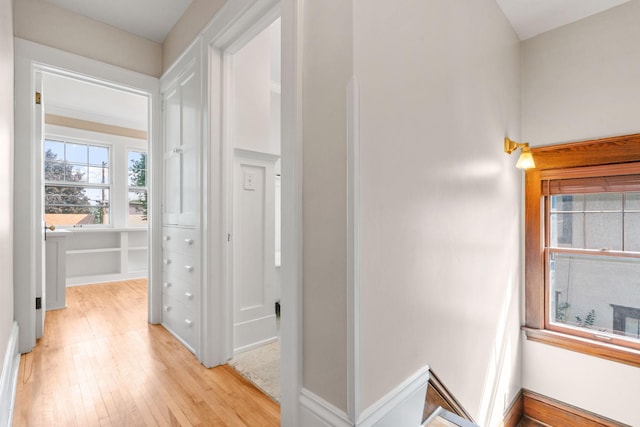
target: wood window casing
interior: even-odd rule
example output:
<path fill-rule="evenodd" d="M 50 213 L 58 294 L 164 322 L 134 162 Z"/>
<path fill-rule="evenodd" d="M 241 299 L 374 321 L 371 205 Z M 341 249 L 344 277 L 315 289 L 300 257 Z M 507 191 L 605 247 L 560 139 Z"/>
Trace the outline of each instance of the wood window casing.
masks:
<path fill-rule="evenodd" d="M 568 334 L 548 327 L 547 314 L 548 297 L 545 276 L 545 258 L 544 247 L 545 237 L 543 195 L 542 182 L 554 178 L 575 179 L 597 175 L 620 176 L 640 173 L 640 134 L 628 135 L 552 146 L 532 148 L 532 152 L 537 168 L 526 170 L 525 176 L 525 328 L 527 339 L 595 356 L 640 367 L 640 348 L 632 348 L 610 343 L 585 334 Z"/>

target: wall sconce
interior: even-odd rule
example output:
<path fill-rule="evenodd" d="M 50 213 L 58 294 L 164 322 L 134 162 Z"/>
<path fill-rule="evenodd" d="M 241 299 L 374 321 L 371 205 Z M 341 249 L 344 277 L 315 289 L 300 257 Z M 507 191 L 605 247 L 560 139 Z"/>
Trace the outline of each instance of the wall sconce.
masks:
<path fill-rule="evenodd" d="M 535 163 L 531 151 L 529 147 L 529 143 L 519 143 L 510 139 L 507 137 L 505 137 L 504 142 L 504 151 L 509 154 L 510 154 L 519 148 L 521 148 L 521 153 L 519 158 L 515 166 L 520 169 L 530 169 L 535 168 Z"/>

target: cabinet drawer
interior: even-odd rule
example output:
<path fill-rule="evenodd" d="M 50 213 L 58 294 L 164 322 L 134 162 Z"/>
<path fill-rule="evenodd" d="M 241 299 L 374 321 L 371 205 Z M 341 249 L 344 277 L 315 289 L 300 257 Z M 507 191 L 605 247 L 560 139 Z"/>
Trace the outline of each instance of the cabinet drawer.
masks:
<path fill-rule="evenodd" d="M 169 296 L 164 295 L 163 308 L 163 325 L 192 349 L 190 350 L 195 350 L 197 345 L 197 339 L 199 327 L 199 323 L 196 312 L 192 313 L 179 301 L 174 299 Z"/>
<path fill-rule="evenodd" d="M 190 256 L 196 256 L 199 251 L 199 243 L 196 237 L 196 233 L 193 229 L 172 227 L 163 227 L 162 244 L 163 249 L 164 249 Z"/>
<path fill-rule="evenodd" d="M 183 282 L 198 283 L 199 271 L 197 267 L 195 257 L 188 256 L 180 253 L 166 250 L 163 253 L 162 267 L 163 269 L 163 277 L 167 278 L 170 277 L 174 280 L 178 280 Z"/>
<path fill-rule="evenodd" d="M 197 285 L 193 282 L 181 280 L 180 278 L 173 274 L 169 273 L 165 273 L 163 280 L 163 296 L 167 296 L 173 300 L 177 300 L 184 304 L 190 312 L 198 313 L 198 308 L 199 294 Z"/>

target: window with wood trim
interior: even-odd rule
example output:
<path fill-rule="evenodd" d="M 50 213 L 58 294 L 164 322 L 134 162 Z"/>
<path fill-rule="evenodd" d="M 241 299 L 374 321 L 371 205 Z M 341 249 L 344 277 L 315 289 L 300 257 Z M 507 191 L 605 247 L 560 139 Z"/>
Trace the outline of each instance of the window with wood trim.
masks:
<path fill-rule="evenodd" d="M 640 134 L 621 137 L 532 149 L 537 169 L 526 171 L 526 322 L 528 338 L 614 360 L 640 366 L 640 226 Z"/>

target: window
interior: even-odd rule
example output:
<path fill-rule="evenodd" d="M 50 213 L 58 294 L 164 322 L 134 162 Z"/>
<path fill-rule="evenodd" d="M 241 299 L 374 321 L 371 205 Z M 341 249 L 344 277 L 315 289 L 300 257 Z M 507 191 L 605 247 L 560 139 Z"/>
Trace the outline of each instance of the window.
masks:
<path fill-rule="evenodd" d="M 537 168 L 526 172 L 526 328 L 528 338 L 640 367 L 640 269 L 640 162 L 640 134 L 624 137 L 532 149 Z"/>
<path fill-rule="evenodd" d="M 146 168 L 147 153 L 139 151 L 128 151 L 128 221 L 129 225 L 135 225 L 146 224 L 147 220 L 147 207 Z"/>
<path fill-rule="evenodd" d="M 110 152 L 108 147 L 103 146 L 52 140 L 47 139 L 44 143 L 45 214 L 46 224 L 60 225 L 109 224 L 110 194 Z"/>

